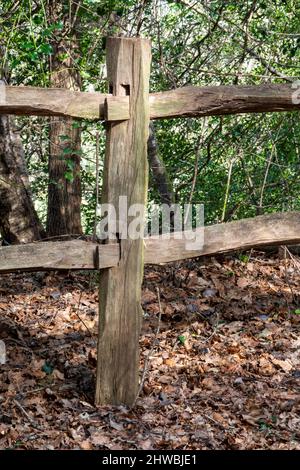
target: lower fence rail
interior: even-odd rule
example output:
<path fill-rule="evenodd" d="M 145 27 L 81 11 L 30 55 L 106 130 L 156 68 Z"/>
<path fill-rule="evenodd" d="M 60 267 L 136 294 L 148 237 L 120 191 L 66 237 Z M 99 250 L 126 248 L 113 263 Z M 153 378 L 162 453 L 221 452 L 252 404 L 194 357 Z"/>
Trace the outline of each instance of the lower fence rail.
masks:
<path fill-rule="evenodd" d="M 182 232 L 174 234 L 167 234 L 145 238 L 145 264 L 159 264 L 191 258 L 226 253 L 238 250 L 244 250 L 257 247 L 264 247 L 272 245 L 291 245 L 300 243 L 300 212 L 288 212 L 260 216 L 248 219 L 198 228 L 194 233 L 194 238 L 200 240 L 199 246 L 191 240 L 191 232 Z M 40 242 L 23 245 L 4 246 L 0 248 L 0 273 L 7 273 L 21 271 L 84 270 L 96 270 L 114 267 L 118 265 L 120 257 L 120 245 L 117 243 L 101 244 L 83 240 Z"/>

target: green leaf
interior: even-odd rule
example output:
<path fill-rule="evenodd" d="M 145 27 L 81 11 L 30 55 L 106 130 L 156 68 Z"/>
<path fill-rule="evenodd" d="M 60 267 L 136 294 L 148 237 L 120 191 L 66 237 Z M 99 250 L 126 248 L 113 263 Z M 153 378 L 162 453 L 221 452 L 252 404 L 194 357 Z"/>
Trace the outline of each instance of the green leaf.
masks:
<path fill-rule="evenodd" d="M 181 344 L 184 344 L 186 340 L 185 336 L 184 335 L 180 335 L 179 337 L 178 335 L 178 339 Z"/>
<path fill-rule="evenodd" d="M 34 24 L 38 25 L 42 24 L 43 20 L 43 18 L 37 15 L 34 15 L 32 19 L 33 19 Z"/>
<path fill-rule="evenodd" d="M 82 122 L 80 121 L 73 121 L 72 126 L 73 129 L 76 129 L 81 127 L 82 126 Z"/>
<path fill-rule="evenodd" d="M 66 180 L 70 182 L 73 182 L 74 180 L 74 176 L 72 171 L 66 171 L 64 175 Z"/>
<path fill-rule="evenodd" d="M 51 44 L 46 43 L 41 45 L 40 44 L 39 50 L 44 54 L 51 55 L 53 52 L 53 48 Z"/>
<path fill-rule="evenodd" d="M 76 163 L 72 160 L 68 159 L 67 161 L 66 159 L 66 164 L 69 170 L 74 170 L 75 164 Z"/>
<path fill-rule="evenodd" d="M 300 309 L 296 309 L 294 312 L 294 314 L 299 315 L 300 315 Z"/>
<path fill-rule="evenodd" d="M 54 28 L 53 29 L 59 30 L 63 30 L 63 28 L 64 26 L 62 21 L 59 21 L 50 26 Z"/>
<path fill-rule="evenodd" d="M 82 155 L 82 151 L 81 150 L 77 150 L 70 147 L 67 147 L 62 150 L 63 155 Z"/>
<path fill-rule="evenodd" d="M 29 51 L 33 49 L 34 49 L 35 45 L 34 47 L 34 43 L 26 41 L 27 42 L 23 42 L 21 46 L 23 50 Z"/>
<path fill-rule="evenodd" d="M 69 155 L 74 153 L 74 150 L 72 148 L 68 147 L 67 147 L 63 149 L 62 153 L 65 155 Z"/>
<path fill-rule="evenodd" d="M 39 56 L 37 51 L 34 51 L 30 53 L 29 56 L 32 61 L 36 61 L 39 57 Z"/>

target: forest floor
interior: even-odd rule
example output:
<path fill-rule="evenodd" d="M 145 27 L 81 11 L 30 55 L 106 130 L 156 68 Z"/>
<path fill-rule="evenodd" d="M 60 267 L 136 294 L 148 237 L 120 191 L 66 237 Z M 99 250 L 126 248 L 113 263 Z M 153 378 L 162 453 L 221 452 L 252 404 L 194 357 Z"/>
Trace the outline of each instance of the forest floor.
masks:
<path fill-rule="evenodd" d="M 0 366 L 0 449 L 7 449 L 284 449 L 300 449 L 300 261 L 294 257 L 281 260 L 253 251 L 249 257 L 245 255 L 197 260 L 160 267 L 146 267 L 143 293 L 143 306 L 145 317 L 141 339 L 141 372 L 146 358 L 147 364 L 143 389 L 133 409 L 122 407 L 93 407 L 96 357 L 98 292 L 96 273 L 69 274 L 45 273 L 4 275 L 0 276 L 0 336 L 7 348 L 7 363 Z"/>

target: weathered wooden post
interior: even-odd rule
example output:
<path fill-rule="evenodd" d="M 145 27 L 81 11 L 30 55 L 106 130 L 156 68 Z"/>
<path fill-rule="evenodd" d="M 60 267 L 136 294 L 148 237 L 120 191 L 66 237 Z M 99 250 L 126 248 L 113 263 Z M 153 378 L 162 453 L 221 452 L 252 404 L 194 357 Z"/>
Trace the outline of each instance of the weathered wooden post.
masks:
<path fill-rule="evenodd" d="M 149 86 L 151 55 L 151 46 L 150 41 L 138 38 L 108 38 L 107 43 L 107 68 L 110 91 L 115 97 L 129 95 L 130 117 L 127 121 L 108 123 L 102 203 L 110 203 L 114 205 L 118 220 L 119 216 L 119 196 L 127 196 L 128 208 L 133 204 L 146 204 L 148 183 L 147 144 L 150 115 L 149 108 Z M 141 305 L 141 290 L 144 262 L 144 244 L 142 239 L 132 240 L 128 238 L 120 240 L 120 261 L 118 266 L 100 271 L 100 312 L 97 373 L 95 404 L 125 404 L 130 405 L 134 402 L 138 389 L 139 373 L 139 339 L 142 316 Z M 109 100 L 107 106 L 108 120 L 110 113 Z M 129 216 L 127 226 L 131 221 Z"/>

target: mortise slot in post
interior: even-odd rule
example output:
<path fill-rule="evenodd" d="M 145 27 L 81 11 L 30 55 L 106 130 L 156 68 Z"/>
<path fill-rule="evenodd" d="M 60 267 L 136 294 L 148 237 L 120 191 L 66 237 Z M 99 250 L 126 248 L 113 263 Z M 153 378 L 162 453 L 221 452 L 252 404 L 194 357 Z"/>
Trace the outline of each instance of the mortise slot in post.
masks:
<path fill-rule="evenodd" d="M 124 88 L 125 92 L 125 96 L 130 96 L 130 85 L 128 84 L 122 84 L 121 87 Z"/>
<path fill-rule="evenodd" d="M 116 93 L 117 95 L 122 96 L 130 96 L 130 85 L 128 84 L 121 84 L 120 86 L 121 88 L 120 93 Z M 109 94 L 115 95 L 114 93 L 115 89 L 114 85 L 111 83 L 109 83 Z"/>

